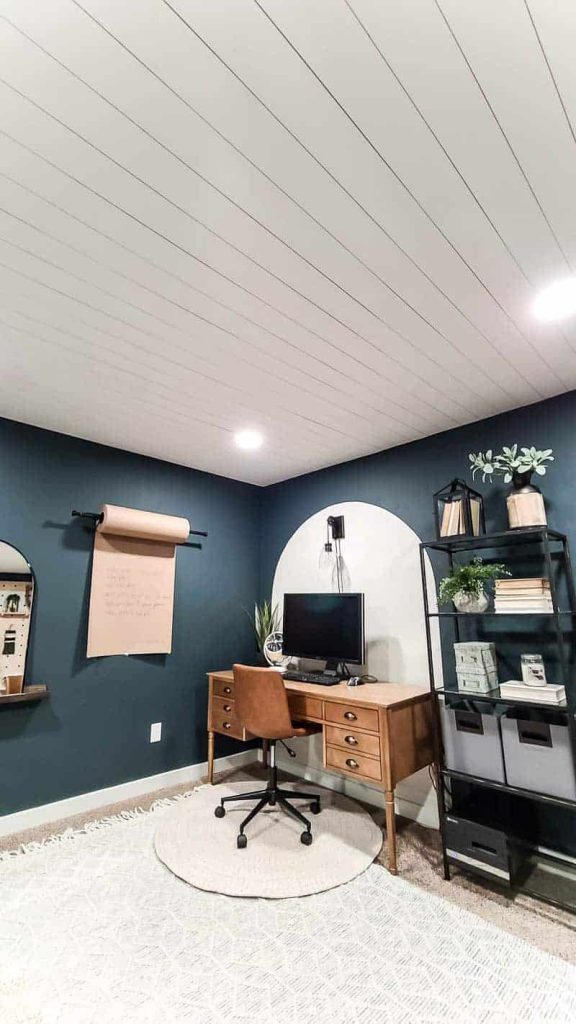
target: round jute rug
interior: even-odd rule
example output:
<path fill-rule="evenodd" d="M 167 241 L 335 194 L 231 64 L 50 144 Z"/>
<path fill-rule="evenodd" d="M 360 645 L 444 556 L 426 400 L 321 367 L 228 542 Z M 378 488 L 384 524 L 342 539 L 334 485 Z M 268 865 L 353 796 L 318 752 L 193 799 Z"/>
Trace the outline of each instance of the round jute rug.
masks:
<path fill-rule="evenodd" d="M 222 797 L 258 788 L 253 782 L 202 787 L 168 811 L 158 828 L 155 837 L 155 849 L 159 858 L 175 875 L 198 888 L 233 896 L 277 898 L 296 897 L 324 891 L 349 881 L 365 870 L 379 853 L 383 842 L 381 830 L 366 811 L 348 797 L 305 783 L 306 792 L 319 792 L 322 808 L 320 815 L 310 815 L 304 801 L 296 804 L 312 822 L 313 842 L 309 847 L 300 842 L 301 824 L 279 808 L 269 808 L 259 814 L 247 827 L 248 843 L 246 849 L 238 849 L 236 843 L 239 824 L 255 803 L 240 801 L 228 804 L 225 818 L 215 818 L 214 810 Z M 283 784 L 283 789 L 302 788 L 302 784 Z"/>

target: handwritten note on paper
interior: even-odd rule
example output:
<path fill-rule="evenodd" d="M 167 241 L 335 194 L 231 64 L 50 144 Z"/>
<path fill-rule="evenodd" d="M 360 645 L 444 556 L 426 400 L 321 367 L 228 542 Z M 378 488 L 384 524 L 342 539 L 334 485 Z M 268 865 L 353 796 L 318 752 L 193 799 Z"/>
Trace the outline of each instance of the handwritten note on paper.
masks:
<path fill-rule="evenodd" d="M 119 537 L 96 533 L 95 538 L 90 603 L 87 657 L 117 654 L 170 653 L 172 641 L 173 600 L 175 572 L 175 548 L 173 543 L 161 543 L 129 537 Z"/>

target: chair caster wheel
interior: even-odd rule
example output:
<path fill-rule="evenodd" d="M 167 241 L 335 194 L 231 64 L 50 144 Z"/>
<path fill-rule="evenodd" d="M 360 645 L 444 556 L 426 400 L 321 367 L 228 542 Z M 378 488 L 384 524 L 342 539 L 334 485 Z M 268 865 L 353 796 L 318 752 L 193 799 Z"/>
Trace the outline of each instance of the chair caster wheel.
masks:
<path fill-rule="evenodd" d="M 308 846 L 312 844 L 313 838 L 312 834 L 308 831 L 304 831 L 300 837 L 302 843 Z"/>
<path fill-rule="evenodd" d="M 313 803 L 310 808 L 312 813 L 316 815 L 320 813 L 321 811 L 321 806 L 319 801 L 314 803 Z"/>
<path fill-rule="evenodd" d="M 243 834 L 239 834 L 237 837 L 237 849 L 243 849 L 247 847 L 247 837 Z"/>
<path fill-rule="evenodd" d="M 223 818 L 225 815 L 225 808 L 221 805 L 220 805 L 216 807 L 214 811 L 214 815 L 218 818 Z"/>

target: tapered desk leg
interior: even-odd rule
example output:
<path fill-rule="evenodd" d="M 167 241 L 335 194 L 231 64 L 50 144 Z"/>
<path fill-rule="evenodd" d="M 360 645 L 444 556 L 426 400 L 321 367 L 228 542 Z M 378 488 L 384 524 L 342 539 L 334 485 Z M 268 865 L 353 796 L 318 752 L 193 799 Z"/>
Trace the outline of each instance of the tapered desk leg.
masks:
<path fill-rule="evenodd" d="M 213 784 L 214 755 L 214 732 L 210 731 L 208 733 L 208 780 L 209 784 Z"/>
<path fill-rule="evenodd" d="M 392 874 L 397 874 L 396 822 L 395 817 L 394 794 L 394 790 L 388 790 L 385 792 L 386 806 L 386 828 L 387 836 L 388 868 Z"/>
<path fill-rule="evenodd" d="M 268 768 L 269 764 L 269 741 L 263 738 L 262 743 L 262 760 L 264 768 Z"/>

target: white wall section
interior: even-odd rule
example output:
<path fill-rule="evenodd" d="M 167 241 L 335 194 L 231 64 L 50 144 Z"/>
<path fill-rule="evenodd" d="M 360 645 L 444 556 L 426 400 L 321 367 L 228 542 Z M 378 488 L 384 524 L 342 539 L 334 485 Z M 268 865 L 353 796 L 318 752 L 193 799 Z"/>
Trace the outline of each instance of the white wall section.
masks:
<path fill-rule="evenodd" d="M 331 569 L 319 567 L 319 557 L 326 534 L 326 518 L 330 515 L 344 515 L 346 535 L 341 550 L 351 577 L 351 590 L 365 594 L 367 671 L 385 681 L 409 683 L 428 683 L 428 669 L 419 555 L 420 538 L 402 519 L 383 508 L 365 502 L 345 502 L 329 506 L 314 514 L 299 527 L 287 543 L 277 564 L 273 586 L 273 600 L 282 608 L 284 592 L 320 592 L 332 590 Z M 398 787 L 398 797 L 402 804 L 402 813 L 422 819 L 421 808 L 426 804 L 425 823 L 432 824 L 436 821 L 428 772 L 424 771 Z M 300 763 L 317 773 L 322 767 L 321 737 L 313 737 L 309 740 L 292 741 Z M 428 563 L 431 594 L 435 592 L 431 568 Z M 438 631 L 435 626 L 434 638 L 439 662 Z"/>

